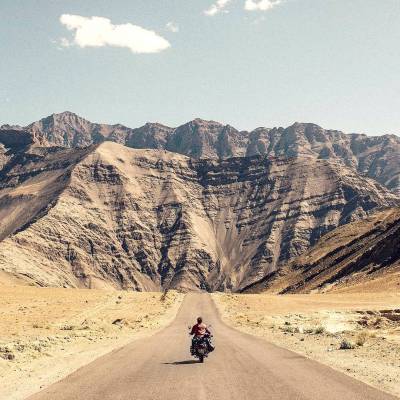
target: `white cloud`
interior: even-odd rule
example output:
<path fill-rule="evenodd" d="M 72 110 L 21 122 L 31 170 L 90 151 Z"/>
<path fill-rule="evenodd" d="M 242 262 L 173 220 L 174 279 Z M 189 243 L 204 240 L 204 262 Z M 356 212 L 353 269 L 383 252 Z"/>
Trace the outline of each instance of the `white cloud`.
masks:
<path fill-rule="evenodd" d="M 63 37 L 60 38 L 51 40 L 51 44 L 52 42 L 56 47 L 57 49 L 61 51 L 65 48 L 71 47 L 73 44 L 67 38 Z"/>
<path fill-rule="evenodd" d="M 227 5 L 232 1 L 230 0 L 217 0 L 216 3 L 212 4 L 208 9 L 204 11 L 204 15 L 205 14 L 209 16 L 213 16 L 221 12 L 226 12 L 225 9 Z"/>
<path fill-rule="evenodd" d="M 166 24 L 166 28 L 170 31 L 174 33 L 180 32 L 179 31 L 179 26 L 175 23 L 171 21 Z"/>
<path fill-rule="evenodd" d="M 112 24 L 110 20 L 106 18 L 94 16 L 90 17 L 85 17 L 76 15 L 62 14 L 59 21 L 69 30 L 74 32 L 74 37 L 72 42 L 67 39 L 62 38 L 60 42 L 62 46 L 68 47 L 74 44 L 80 47 L 101 47 L 108 46 L 129 48 L 134 53 L 157 53 L 170 47 L 170 43 L 165 39 L 154 32 L 129 23 L 118 25 Z"/>
<path fill-rule="evenodd" d="M 270 10 L 281 3 L 283 1 L 279 0 L 246 0 L 245 5 L 245 10 L 252 11 L 266 11 Z"/>
<path fill-rule="evenodd" d="M 61 38 L 60 39 L 60 45 L 63 47 L 68 47 L 72 46 L 72 44 L 67 38 L 63 37 Z"/>

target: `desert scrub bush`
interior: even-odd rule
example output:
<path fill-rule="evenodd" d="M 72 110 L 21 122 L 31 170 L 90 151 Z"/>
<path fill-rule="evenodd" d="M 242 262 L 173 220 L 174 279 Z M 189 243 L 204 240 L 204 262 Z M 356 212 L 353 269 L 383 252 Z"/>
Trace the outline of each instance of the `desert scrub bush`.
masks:
<path fill-rule="evenodd" d="M 66 326 L 62 326 L 61 325 L 60 330 L 68 331 L 71 331 L 75 329 L 76 328 L 72 325 L 64 325 Z"/>
<path fill-rule="evenodd" d="M 366 343 L 368 336 L 367 332 L 366 332 L 363 331 L 359 333 L 356 338 L 356 342 L 357 346 L 362 346 Z"/>
<path fill-rule="evenodd" d="M 314 333 L 317 334 L 321 334 L 325 333 L 325 328 L 323 326 L 319 326 L 315 329 Z"/>
<path fill-rule="evenodd" d="M 283 332 L 290 333 L 294 333 L 294 328 L 290 326 L 286 325 L 281 328 L 281 329 Z"/>
<path fill-rule="evenodd" d="M 347 339 L 343 339 L 340 344 L 340 347 L 338 347 L 342 350 L 354 349 L 355 347 L 354 343 L 353 343 Z"/>
<path fill-rule="evenodd" d="M 34 344 L 30 347 L 32 347 L 32 349 L 38 352 L 42 352 L 42 345 L 40 344 Z"/>
<path fill-rule="evenodd" d="M 0 353 L 2 353 L 2 355 L 7 354 L 12 352 L 12 350 L 10 346 L 6 346 L 7 345 L 3 346 L 0 346 Z"/>
<path fill-rule="evenodd" d="M 2 353 L 0 356 L 2 358 L 6 360 L 7 360 L 11 361 L 15 359 L 15 355 L 14 354 L 10 352 L 11 353 Z"/>
<path fill-rule="evenodd" d="M 167 299 L 169 294 L 169 290 L 167 289 L 165 289 L 162 294 L 160 298 L 161 303 L 162 302 L 165 302 Z"/>
<path fill-rule="evenodd" d="M 14 345 L 14 349 L 19 352 L 23 352 L 24 351 L 26 346 L 23 344 L 18 343 Z"/>

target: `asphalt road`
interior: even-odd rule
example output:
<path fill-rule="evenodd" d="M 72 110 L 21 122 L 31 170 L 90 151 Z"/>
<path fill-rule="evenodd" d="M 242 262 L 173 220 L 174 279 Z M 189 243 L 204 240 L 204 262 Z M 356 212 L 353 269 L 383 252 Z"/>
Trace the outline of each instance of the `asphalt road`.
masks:
<path fill-rule="evenodd" d="M 396 398 L 379 391 L 330 368 L 294 353 L 233 329 L 222 323 L 210 296 L 206 294 L 188 294 L 185 299 L 177 316 L 171 325 L 155 335 L 135 342 L 100 358 L 39 393 L 30 397 L 29 400 L 155 400 L 203 399 L 212 400 L 301 400 L 305 399 L 334 400 L 387 400 Z M 189 354 L 190 339 L 186 327 L 193 323 L 198 315 L 202 315 L 206 323 L 211 324 L 215 340 L 216 349 L 203 364 L 197 363 Z"/>

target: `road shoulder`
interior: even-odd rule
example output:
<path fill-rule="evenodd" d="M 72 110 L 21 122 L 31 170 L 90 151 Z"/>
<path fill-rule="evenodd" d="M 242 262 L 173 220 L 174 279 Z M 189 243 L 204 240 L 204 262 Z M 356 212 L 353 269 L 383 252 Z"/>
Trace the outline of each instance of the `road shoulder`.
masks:
<path fill-rule="evenodd" d="M 400 368 L 400 293 L 389 294 L 385 293 L 372 296 L 363 294 L 339 295 L 294 295 L 286 296 L 213 294 L 212 297 L 224 322 L 243 332 L 253 335 L 322 363 L 374 387 L 400 397 L 400 376 L 398 372 Z M 339 349 L 347 344 L 353 348 Z"/>

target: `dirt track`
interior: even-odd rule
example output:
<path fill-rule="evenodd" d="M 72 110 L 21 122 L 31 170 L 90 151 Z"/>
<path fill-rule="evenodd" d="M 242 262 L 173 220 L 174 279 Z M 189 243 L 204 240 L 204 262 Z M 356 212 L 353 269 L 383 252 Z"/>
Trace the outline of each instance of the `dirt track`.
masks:
<path fill-rule="evenodd" d="M 336 400 L 373 400 L 396 399 L 388 395 L 327 367 L 296 354 L 230 328 L 221 322 L 210 296 L 203 294 L 191 294 L 187 295 L 175 320 L 170 326 L 154 336 L 133 343 L 119 350 L 102 357 L 87 366 L 80 369 L 62 381 L 29 398 L 31 400 L 95 400 L 126 400 L 189 399 L 187 398 L 222 400 L 232 399 L 293 400 L 311 399 Z M 193 322 L 198 313 L 202 315 L 207 323 L 212 324 L 215 337 L 216 350 L 204 364 L 195 363 L 188 353 L 189 341 L 187 334 L 187 325 Z"/>

